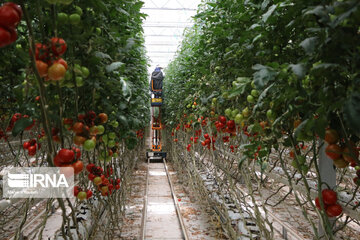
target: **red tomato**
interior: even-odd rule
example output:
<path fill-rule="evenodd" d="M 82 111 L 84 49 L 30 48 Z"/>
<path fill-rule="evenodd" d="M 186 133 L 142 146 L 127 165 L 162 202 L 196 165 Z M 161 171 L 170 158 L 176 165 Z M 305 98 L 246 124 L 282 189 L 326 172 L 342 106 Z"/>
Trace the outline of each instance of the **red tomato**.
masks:
<path fill-rule="evenodd" d="M 327 215 L 330 217 L 334 217 L 338 216 L 342 213 L 342 209 L 341 205 L 337 204 L 333 204 L 333 205 L 328 206 L 326 210 Z"/>
<path fill-rule="evenodd" d="M 206 139 L 210 138 L 209 137 L 209 134 L 205 134 L 204 137 Z"/>
<path fill-rule="evenodd" d="M 54 80 L 55 81 L 60 80 L 65 77 L 66 69 L 63 64 L 57 63 L 53 63 L 48 69 L 48 76 L 50 80 Z"/>
<path fill-rule="evenodd" d="M 40 43 L 36 43 L 35 46 L 35 56 L 36 60 L 47 61 L 49 56 L 48 49 L 49 48 L 45 45 Z M 30 52 L 31 54 L 31 51 Z"/>
<path fill-rule="evenodd" d="M 4 6 L 0 7 L 0 24 L 5 27 L 8 28 L 12 28 L 17 26 L 21 19 L 21 15 L 18 14 L 17 10 L 12 7 L 8 5 L 2 5 Z"/>
<path fill-rule="evenodd" d="M 24 142 L 23 144 L 23 148 L 26 149 L 27 149 L 31 146 L 30 143 L 31 142 Z"/>
<path fill-rule="evenodd" d="M 3 6 L 9 6 L 16 10 L 16 11 L 18 14 L 20 18 L 21 18 L 23 14 L 22 10 L 20 6 L 12 2 L 6 2 L 8 3 L 4 3 Z"/>
<path fill-rule="evenodd" d="M 95 164 L 91 164 L 93 163 L 89 164 L 86 166 L 87 171 L 89 172 L 93 171 L 92 170 L 95 166 Z"/>
<path fill-rule="evenodd" d="M 231 129 L 235 128 L 235 121 L 234 120 L 230 120 L 227 122 L 227 126 L 230 130 Z"/>
<path fill-rule="evenodd" d="M 71 163 L 74 159 L 74 155 L 75 155 L 73 150 L 67 149 L 62 149 L 58 152 L 57 157 L 58 155 L 61 162 L 62 163 Z"/>
<path fill-rule="evenodd" d="M 335 160 L 341 157 L 343 150 L 341 147 L 336 144 L 331 144 L 327 146 L 325 150 L 326 155 L 330 158 L 334 160 Z"/>
<path fill-rule="evenodd" d="M 6 29 L 0 26 L 0 47 L 3 47 L 9 45 L 11 42 L 11 33 Z"/>
<path fill-rule="evenodd" d="M 326 205 L 332 205 L 336 203 L 337 199 L 337 193 L 332 190 L 328 189 L 324 189 L 322 192 L 322 196 L 323 200 Z"/>
<path fill-rule="evenodd" d="M 76 158 L 76 160 L 80 159 L 81 155 L 81 150 L 78 148 L 73 147 L 72 149 L 76 154 L 75 160 Z"/>
<path fill-rule="evenodd" d="M 60 56 L 64 54 L 67 48 L 66 42 L 61 38 L 57 38 L 53 37 L 52 39 L 51 37 L 51 48 L 53 52 L 56 56 Z"/>
<path fill-rule="evenodd" d="M 32 147 L 31 145 L 28 149 L 28 155 L 30 156 L 34 156 L 36 153 L 36 147 L 34 144 Z"/>
<path fill-rule="evenodd" d="M 83 169 L 84 166 L 82 161 L 76 161 L 76 162 L 72 164 L 72 166 L 74 169 L 74 173 L 76 174 L 80 173 Z"/>
<path fill-rule="evenodd" d="M 356 160 L 359 156 L 359 152 L 356 148 L 353 143 L 352 143 L 350 147 L 346 146 L 343 151 L 343 156 L 344 160 L 347 160 L 345 161 L 352 163 L 350 162 L 355 162 Z"/>
<path fill-rule="evenodd" d="M 219 122 L 225 125 L 226 123 L 226 117 L 224 116 L 219 116 L 218 121 L 219 119 Z"/>
<path fill-rule="evenodd" d="M 55 59 L 54 63 L 58 63 L 63 65 L 67 71 L 68 68 L 68 65 L 66 61 L 62 58 L 60 58 L 56 60 Z"/>
<path fill-rule="evenodd" d="M 89 172 L 88 179 L 91 181 L 93 181 L 96 176 L 94 174 L 90 173 Z"/>
<path fill-rule="evenodd" d="M 74 196 L 77 196 L 78 194 L 81 190 L 82 189 L 78 186 L 75 186 L 74 189 Z"/>
<path fill-rule="evenodd" d="M 90 190 L 88 190 L 86 191 L 87 197 L 85 198 L 89 199 L 91 196 L 92 198 L 93 192 Z"/>

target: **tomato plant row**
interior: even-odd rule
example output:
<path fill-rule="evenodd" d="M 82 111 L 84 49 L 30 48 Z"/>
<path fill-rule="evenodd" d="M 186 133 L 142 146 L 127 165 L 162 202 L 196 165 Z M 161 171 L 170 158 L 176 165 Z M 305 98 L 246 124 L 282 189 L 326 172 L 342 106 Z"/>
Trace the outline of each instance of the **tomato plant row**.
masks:
<path fill-rule="evenodd" d="M 195 18 L 195 26 L 187 30 L 176 59 L 168 65 L 164 87 L 167 98 L 165 121 L 173 127 L 174 142 L 178 144 L 177 132 L 182 130 L 187 132 L 210 151 L 216 151 L 219 141 L 227 147 L 227 151 L 236 152 L 239 156 L 239 168 L 246 161 L 254 161 L 264 170 L 280 161 L 285 171 L 292 169 L 299 173 L 306 185 L 305 177 L 309 171 L 319 176 L 318 162 L 320 150 L 324 142 L 327 156 L 332 159 L 338 173 L 351 179 L 346 185 L 345 189 L 355 195 L 359 188 L 359 181 L 354 169 L 360 170 L 359 152 L 360 122 L 360 78 L 359 39 L 360 3 L 354 0 L 340 1 L 239 1 L 222 0 L 204 2 Z M 326 212 L 329 217 L 338 216 L 341 212 L 337 206 Z M 189 137 L 186 141 L 186 150 L 190 152 L 196 143 Z M 327 215 L 323 212 L 318 215 L 328 224 Z M 202 135 L 198 131 L 206 125 L 209 129 Z M 240 143 L 241 136 L 247 136 L 248 143 Z M 289 154 L 286 158 L 280 150 L 284 147 Z M 271 158 L 272 154 L 278 154 L 276 160 Z M 331 238 L 332 234 L 328 227 L 327 233 Z M 319 184 L 319 193 L 324 184 Z"/>

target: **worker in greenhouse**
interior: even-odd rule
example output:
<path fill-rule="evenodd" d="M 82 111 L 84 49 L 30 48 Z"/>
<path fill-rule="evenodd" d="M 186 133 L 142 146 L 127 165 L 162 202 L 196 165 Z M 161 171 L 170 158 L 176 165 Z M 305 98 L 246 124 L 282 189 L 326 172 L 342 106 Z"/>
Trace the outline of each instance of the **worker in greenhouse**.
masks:
<path fill-rule="evenodd" d="M 161 67 L 157 66 L 153 72 L 152 72 L 151 76 L 151 80 L 150 91 L 153 92 L 161 92 L 162 90 L 162 82 L 164 78 L 163 73 L 161 69 L 163 68 Z"/>

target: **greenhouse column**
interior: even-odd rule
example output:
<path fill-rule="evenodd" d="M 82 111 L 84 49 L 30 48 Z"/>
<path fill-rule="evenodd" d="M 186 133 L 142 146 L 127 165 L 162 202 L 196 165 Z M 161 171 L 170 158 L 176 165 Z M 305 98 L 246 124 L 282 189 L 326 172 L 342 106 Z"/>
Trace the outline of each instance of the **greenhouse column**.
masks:
<path fill-rule="evenodd" d="M 322 182 L 327 184 L 322 184 L 321 187 L 322 190 L 328 188 L 327 185 L 331 188 L 333 189 L 336 185 L 336 171 L 333 165 L 333 160 L 328 157 L 325 152 L 325 149 L 327 145 L 328 144 L 321 141 L 320 144 L 324 143 L 320 150 L 319 159 L 319 171 L 321 179 Z M 319 220 L 319 226 L 318 231 L 320 236 L 324 235 L 324 230 Z M 333 222 L 335 221 L 330 221 L 331 224 L 335 223 Z"/>

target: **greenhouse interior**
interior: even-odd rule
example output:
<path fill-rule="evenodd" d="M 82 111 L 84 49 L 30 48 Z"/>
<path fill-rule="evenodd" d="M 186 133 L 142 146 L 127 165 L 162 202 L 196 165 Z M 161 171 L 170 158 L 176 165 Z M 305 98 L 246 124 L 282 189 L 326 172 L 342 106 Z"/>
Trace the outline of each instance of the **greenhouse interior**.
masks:
<path fill-rule="evenodd" d="M 0 240 L 114 240 L 155 239 L 215 240 L 220 239 L 243 240 L 360 240 L 360 0 L 155 0 L 1 0 L 0 6 L 0 160 Z"/>

